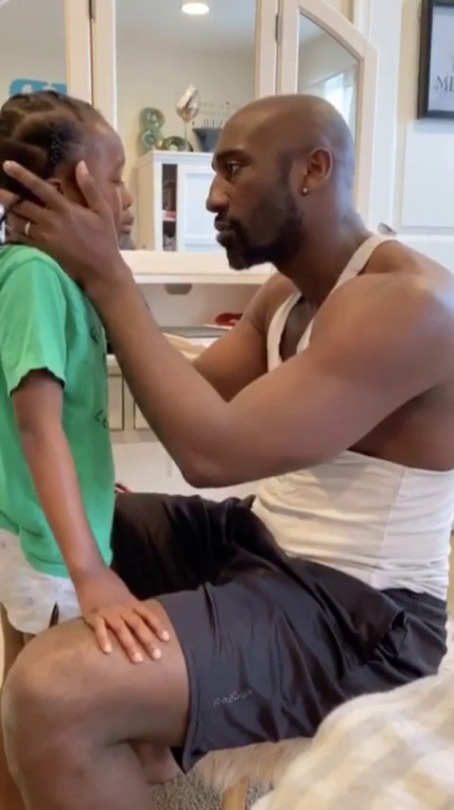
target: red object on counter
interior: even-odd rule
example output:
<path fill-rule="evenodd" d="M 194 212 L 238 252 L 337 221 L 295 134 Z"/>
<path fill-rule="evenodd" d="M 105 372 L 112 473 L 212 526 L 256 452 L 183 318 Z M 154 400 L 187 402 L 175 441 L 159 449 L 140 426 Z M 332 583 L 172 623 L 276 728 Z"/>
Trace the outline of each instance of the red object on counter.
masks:
<path fill-rule="evenodd" d="M 222 313 L 218 315 L 215 319 L 216 325 L 224 327 L 231 327 L 235 326 L 237 322 L 241 319 L 243 313 L 230 313 Z"/>

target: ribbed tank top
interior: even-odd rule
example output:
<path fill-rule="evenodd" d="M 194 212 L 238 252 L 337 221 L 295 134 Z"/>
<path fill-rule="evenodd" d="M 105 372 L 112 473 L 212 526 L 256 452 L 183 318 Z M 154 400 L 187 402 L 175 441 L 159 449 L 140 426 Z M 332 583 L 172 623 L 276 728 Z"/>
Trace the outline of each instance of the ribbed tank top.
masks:
<path fill-rule="evenodd" d="M 271 532 L 279 546 L 290 555 L 309 559 L 342 571 L 378 589 L 401 588 L 446 599 L 448 585 L 450 540 L 454 516 L 454 470 L 439 472 L 411 468 L 351 451 L 344 451 L 331 461 L 265 480 L 258 487 L 253 510 Z M 277 310 L 270 324 L 268 335 L 268 367 L 271 371 L 282 362 L 280 355 L 281 338 L 290 312 L 301 297 L 298 291 Z M 390 237 L 372 236 L 359 247 L 341 275 L 334 289 L 361 273 L 377 247 Z M 298 344 L 297 352 L 304 351 L 309 343 L 314 321 L 312 320 Z"/>

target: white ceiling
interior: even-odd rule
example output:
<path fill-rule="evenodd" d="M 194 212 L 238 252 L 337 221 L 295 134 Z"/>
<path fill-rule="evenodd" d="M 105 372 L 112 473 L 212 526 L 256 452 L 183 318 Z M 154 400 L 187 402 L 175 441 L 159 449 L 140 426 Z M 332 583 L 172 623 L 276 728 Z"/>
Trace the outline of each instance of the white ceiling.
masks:
<path fill-rule="evenodd" d="M 202 16 L 192 16 L 181 12 L 180 0 L 116 0 L 118 36 L 142 36 L 148 32 L 150 37 L 185 44 L 190 47 L 196 45 L 205 46 L 211 49 L 220 48 L 224 50 L 240 48 L 247 45 L 253 45 L 255 33 L 256 0 L 211 0 L 211 12 Z M 300 43 L 314 39 L 322 33 L 321 29 L 301 15 L 300 32 Z"/>

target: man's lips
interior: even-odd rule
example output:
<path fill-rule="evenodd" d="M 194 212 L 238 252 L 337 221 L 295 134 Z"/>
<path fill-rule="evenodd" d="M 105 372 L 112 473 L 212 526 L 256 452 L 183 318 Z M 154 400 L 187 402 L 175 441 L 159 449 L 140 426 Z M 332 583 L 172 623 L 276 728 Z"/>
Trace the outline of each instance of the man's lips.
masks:
<path fill-rule="evenodd" d="M 230 229 L 226 229 L 218 232 L 216 239 L 219 244 L 224 247 L 228 247 L 232 242 L 235 238 L 235 234 L 234 230 Z"/>
<path fill-rule="evenodd" d="M 235 237 L 235 231 L 228 223 L 216 222 L 215 227 L 217 234 L 216 238 L 219 244 L 225 246 L 229 244 Z"/>

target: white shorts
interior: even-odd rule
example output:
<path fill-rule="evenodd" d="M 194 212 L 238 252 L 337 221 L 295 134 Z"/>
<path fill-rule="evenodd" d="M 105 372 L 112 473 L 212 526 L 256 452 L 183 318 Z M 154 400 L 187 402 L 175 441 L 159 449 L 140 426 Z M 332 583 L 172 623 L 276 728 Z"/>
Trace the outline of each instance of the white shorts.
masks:
<path fill-rule="evenodd" d="M 6 611 L 10 624 L 16 629 L 24 634 L 37 635 L 49 627 L 53 611 L 57 604 L 59 612 L 59 621 L 65 621 L 80 616 L 80 610 L 74 586 L 69 578 L 60 578 L 38 572 L 29 563 L 24 556 L 18 536 L 0 528 L 0 603 Z"/>

